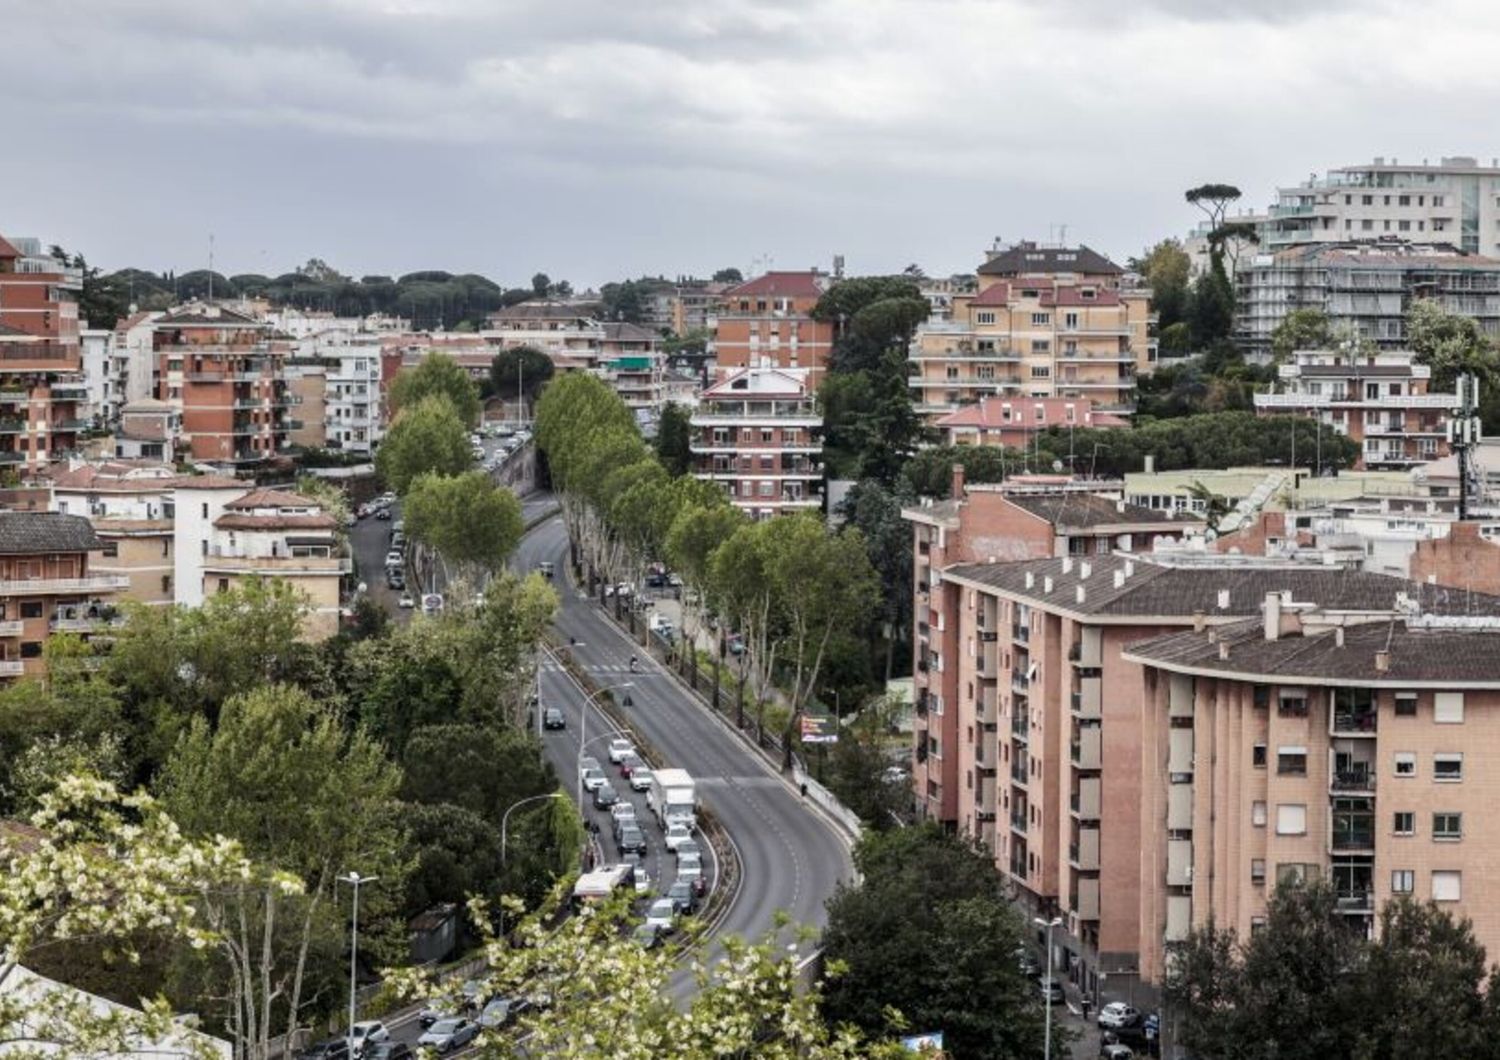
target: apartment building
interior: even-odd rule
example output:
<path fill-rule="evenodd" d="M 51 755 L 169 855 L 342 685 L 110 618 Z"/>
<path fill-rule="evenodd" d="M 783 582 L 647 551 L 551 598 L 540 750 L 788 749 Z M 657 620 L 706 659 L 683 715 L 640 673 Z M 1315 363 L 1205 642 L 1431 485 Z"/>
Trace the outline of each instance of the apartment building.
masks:
<path fill-rule="evenodd" d="M 323 449 L 328 447 L 329 439 L 327 428 L 328 365 L 320 358 L 303 356 L 288 349 L 278 349 L 281 359 L 286 398 L 295 415 L 286 417 L 282 424 L 286 430 L 286 445 L 302 449 Z"/>
<path fill-rule="evenodd" d="M 43 645 L 52 633 L 68 632 L 87 638 L 109 623 L 117 593 L 126 586 L 125 578 L 90 569 L 90 556 L 104 547 L 84 516 L 38 511 L 4 511 L 0 513 L 0 677 L 38 676 L 44 673 Z"/>
<path fill-rule="evenodd" d="M 1406 343 L 1405 314 L 1414 300 L 1431 298 L 1448 311 L 1473 318 L 1486 335 L 1500 336 L 1500 258 L 1461 253 L 1449 244 L 1380 239 L 1376 241 L 1308 244 L 1242 257 L 1235 276 L 1236 294 L 1232 336 L 1248 355 L 1269 356 L 1274 329 L 1292 309 L 1315 308 L 1326 314 L 1335 329 L 1346 330 L 1385 349 L 1402 349 Z"/>
<path fill-rule="evenodd" d="M 83 372 L 82 346 L 76 299 L 82 284 L 81 272 L 46 255 L 35 238 L 8 240 L 0 235 L 0 464 L 30 476 L 53 459 L 77 448 L 78 432 L 89 426 L 86 414 L 88 392 Z"/>
<path fill-rule="evenodd" d="M 195 303 L 166 312 L 154 322 L 154 349 L 157 362 L 157 397 L 178 407 L 182 414 L 183 444 L 190 459 L 247 471 L 281 454 L 288 444 L 288 410 L 296 401 L 287 391 L 284 364 L 286 351 L 272 346 L 268 325 L 256 318 L 218 305 Z"/>
<path fill-rule="evenodd" d="M 977 402 L 962 407 L 937 419 L 933 424 L 943 444 L 951 446 L 972 445 L 1025 449 L 1041 434 L 1053 428 L 1067 429 L 1072 428 L 1108 429 L 1129 426 L 1129 420 L 1119 414 L 1097 410 L 1089 398 L 1017 398 L 1011 399 L 981 395 Z M 1077 470 L 1087 471 L 1086 465 Z"/>
<path fill-rule="evenodd" d="M 257 489 L 229 501 L 214 520 L 202 564 L 200 600 L 215 593 L 228 591 L 250 577 L 282 578 L 307 599 L 308 611 L 303 624 L 303 635 L 312 640 L 322 640 L 338 632 L 341 579 L 350 566 L 340 553 L 338 520 L 314 501 L 296 493 L 273 489 Z"/>
<path fill-rule="evenodd" d="M 1216 556 L 1116 555 L 954 565 L 940 571 L 950 609 L 939 617 L 955 634 L 955 697 L 943 705 L 956 714 L 953 736 L 938 748 L 956 790 L 953 825 L 986 845 L 1016 898 L 1037 915 L 1062 917 L 1056 956 L 1069 977 L 1090 995 L 1100 991 L 1102 977 L 1118 999 L 1138 980 L 1158 985 L 1162 968 L 1152 907 L 1168 881 L 1187 879 L 1176 826 L 1160 827 L 1167 796 L 1153 809 L 1158 774 L 1180 774 L 1183 734 L 1150 709 L 1149 686 L 1133 645 L 1170 634 L 1232 627 L 1261 612 L 1268 596 L 1310 600 L 1353 621 L 1391 613 L 1399 601 L 1422 599 L 1433 611 L 1457 614 L 1467 605 L 1462 593 L 1416 587 L 1403 579 L 1356 571 Z M 1206 789 L 1233 782 L 1233 766 L 1225 761 L 1225 779 L 1203 769 Z M 1142 868 L 1143 853 L 1172 867 L 1158 877 Z M 924 744 L 919 730 L 915 755 L 921 760 Z M 929 735 L 925 757 L 935 758 Z"/>
<path fill-rule="evenodd" d="M 489 315 L 487 328 L 482 334 L 484 341 L 498 348 L 532 346 L 548 354 L 559 371 L 598 368 L 602 335 L 601 306 L 596 302 L 537 300 L 506 307 Z"/>
<path fill-rule="evenodd" d="M 180 410 L 171 403 L 151 398 L 144 398 L 123 404 L 116 414 L 117 425 L 114 432 L 114 458 L 128 460 L 175 461 L 182 428 L 182 415 Z"/>
<path fill-rule="evenodd" d="M 746 368 L 795 370 L 805 372 L 809 392 L 815 395 L 826 371 L 834 338 L 834 324 L 813 319 L 811 313 L 831 282 L 826 274 L 814 270 L 770 272 L 724 291 L 712 321 L 717 378 L 721 381 Z"/>
<path fill-rule="evenodd" d="M 1134 410 L 1135 376 L 1154 367 L 1156 349 L 1147 291 L 1125 285 L 1125 271 L 1090 248 L 1045 247 L 1025 242 L 993 250 L 977 271 L 977 291 L 951 295 L 949 318 L 928 321 L 918 329 L 910 356 L 915 368 L 911 383 L 918 411 L 932 422 L 984 397 L 1089 399 L 1101 412 L 1128 413 Z"/>
<path fill-rule="evenodd" d="M 385 433 L 380 401 L 381 366 L 378 346 L 367 343 L 351 343 L 347 345 L 321 344 L 319 352 L 327 363 L 327 382 L 324 400 L 324 418 L 328 446 L 372 455 Z"/>
<path fill-rule="evenodd" d="M 903 518 L 912 524 L 914 537 L 914 682 L 916 754 L 913 765 L 913 783 L 922 816 L 954 825 L 958 820 L 959 781 L 958 758 L 945 750 L 958 747 L 961 643 L 955 616 L 960 605 L 959 589 L 944 578 L 944 570 L 957 564 L 1065 557 L 1076 559 L 1149 551 L 1154 543 L 1200 529 L 1202 522 L 1124 504 L 1083 490 L 1039 492 L 996 486 L 966 486 L 962 467 L 955 467 L 951 498 L 904 509 Z"/>
<path fill-rule="evenodd" d="M 1167 634 L 1126 648 L 1121 660 L 1142 668 L 1144 753 L 1140 808 L 1141 965 L 1148 977 L 1159 977 L 1173 946 L 1210 920 L 1248 935 L 1263 920 L 1268 892 L 1281 880 L 1322 876 L 1337 887 L 1340 910 L 1356 932 L 1372 932 L 1382 903 L 1399 895 L 1436 903 L 1470 922 L 1485 948 L 1500 946 L 1500 905 L 1493 865 L 1494 778 L 1500 774 L 1500 600 L 1465 593 L 1463 613 L 1434 609 L 1415 596 L 1363 615 L 1320 606 L 1298 592 L 1266 596 L 1262 617 L 1223 627 Z"/>
<path fill-rule="evenodd" d="M 1486 166 L 1471 156 L 1442 157 L 1437 163 L 1401 164 L 1394 158 L 1376 157 L 1371 163 L 1333 169 L 1323 175 L 1277 191 L 1277 200 L 1257 227 L 1263 247 L 1274 250 L 1297 244 L 1332 243 L 1355 239 L 1389 238 L 1450 243 L 1468 253 L 1500 256 L 1500 159 Z"/>
<path fill-rule="evenodd" d="M 1429 393 L 1430 367 L 1416 363 L 1411 351 L 1386 351 L 1367 355 L 1343 350 L 1297 350 L 1292 361 L 1277 369 L 1283 392 L 1254 394 L 1257 415 L 1291 415 L 1313 417 L 1360 445 L 1359 469 L 1407 469 L 1448 455 L 1447 431 L 1450 412 L 1458 407 L 1457 395 Z"/>
<path fill-rule="evenodd" d="M 816 408 L 807 370 L 755 368 L 742 370 L 704 390 L 691 417 L 693 473 L 698 478 L 722 484 L 732 503 L 757 519 L 797 510 L 817 510 L 822 504 L 821 441 L 815 436 L 823 421 Z"/>

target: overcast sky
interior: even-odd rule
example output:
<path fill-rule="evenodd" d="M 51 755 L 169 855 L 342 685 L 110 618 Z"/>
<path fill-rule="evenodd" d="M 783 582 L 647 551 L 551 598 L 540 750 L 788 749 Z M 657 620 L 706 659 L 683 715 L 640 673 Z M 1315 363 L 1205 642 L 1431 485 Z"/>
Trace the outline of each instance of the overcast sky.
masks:
<path fill-rule="evenodd" d="M 806 268 L 844 253 L 851 273 L 888 271 L 916 261 L 934 275 L 973 269 L 991 239 L 1069 237 L 1121 258 L 1197 220 L 1181 189 L 1208 180 L 1238 183 L 1250 204 L 1264 205 L 1275 186 L 1380 154 L 1413 161 L 1447 154 L 1500 155 L 1500 6 L 1489 0 L 1429 0 L 1418 6 L 1373 0 L 320 0 L 0 0 L 6 88 L 0 94 L 0 232 L 60 242 L 106 267 L 202 268 L 214 232 L 220 271 L 280 273 L 315 255 L 353 275 L 445 268 L 523 284 L 538 268 L 582 286 L 638 273 L 706 273 L 720 266 Z"/>

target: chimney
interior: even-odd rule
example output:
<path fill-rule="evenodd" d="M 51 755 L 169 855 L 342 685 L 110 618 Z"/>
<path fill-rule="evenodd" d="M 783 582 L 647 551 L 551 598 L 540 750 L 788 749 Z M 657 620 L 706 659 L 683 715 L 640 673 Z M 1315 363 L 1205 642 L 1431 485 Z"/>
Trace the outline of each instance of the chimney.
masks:
<path fill-rule="evenodd" d="M 1193 612 L 1193 628 L 1194 632 L 1202 632 L 1205 627 L 1205 615 L 1203 611 L 1198 610 Z"/>
<path fill-rule="evenodd" d="M 1124 565 L 1124 576 L 1127 578 L 1133 576 L 1135 569 L 1133 559 L 1126 559 Z"/>
<path fill-rule="evenodd" d="M 1024 580 L 1025 588 L 1029 590 L 1034 588 L 1035 580 L 1035 576 L 1033 571 L 1029 570 L 1025 572 Z"/>
<path fill-rule="evenodd" d="M 1220 640 L 1218 646 L 1218 659 L 1227 661 L 1230 656 L 1230 643 L 1226 640 Z"/>
<path fill-rule="evenodd" d="M 964 466 L 960 463 L 955 463 L 952 468 L 951 491 L 951 497 L 956 500 L 962 500 L 964 496 L 965 476 Z"/>
<path fill-rule="evenodd" d="M 1079 568 L 1079 576 L 1080 580 L 1086 580 L 1090 577 L 1092 569 L 1089 561 L 1080 561 Z"/>
<path fill-rule="evenodd" d="M 1122 588 L 1125 582 L 1125 571 L 1117 569 L 1113 574 L 1113 587 L 1117 589 Z"/>
<path fill-rule="evenodd" d="M 1227 588 L 1218 590 L 1217 605 L 1220 610 L 1227 610 L 1230 606 L 1230 592 Z"/>
<path fill-rule="evenodd" d="M 1390 663 L 1390 654 L 1389 650 L 1382 649 L 1375 652 L 1375 672 L 1382 675 L 1389 673 Z"/>
<path fill-rule="evenodd" d="M 1265 597 L 1263 608 L 1264 624 L 1264 637 L 1266 641 L 1275 641 L 1279 639 L 1280 633 L 1281 607 L 1281 598 L 1278 592 L 1268 592 Z"/>
<path fill-rule="evenodd" d="M 1085 603 L 1086 599 L 1086 589 L 1082 584 L 1076 586 L 1076 601 L 1079 605 Z"/>
<path fill-rule="evenodd" d="M 1044 577 L 1043 590 L 1044 594 L 1050 594 L 1053 589 L 1053 579 L 1049 576 Z"/>
<path fill-rule="evenodd" d="M 1153 474 L 1155 471 L 1155 459 L 1154 454 L 1146 454 L 1144 457 L 1144 474 Z"/>
<path fill-rule="evenodd" d="M 1061 567 L 1061 571 L 1064 575 L 1072 572 L 1073 562 L 1071 557 L 1063 557 Z"/>
<path fill-rule="evenodd" d="M 1345 644 L 1345 631 L 1343 626 L 1339 626 L 1335 628 L 1335 643 L 1337 648 L 1343 648 Z"/>
<path fill-rule="evenodd" d="M 1218 639 L 1216 627 L 1208 627 L 1207 632 L 1207 638 L 1209 643 L 1212 644 L 1217 643 Z"/>

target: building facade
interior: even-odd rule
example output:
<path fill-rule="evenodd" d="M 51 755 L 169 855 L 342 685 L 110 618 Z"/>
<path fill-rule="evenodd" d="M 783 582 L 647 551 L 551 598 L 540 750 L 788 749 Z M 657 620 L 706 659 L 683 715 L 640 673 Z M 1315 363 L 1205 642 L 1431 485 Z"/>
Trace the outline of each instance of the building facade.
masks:
<path fill-rule="evenodd" d="M 933 424 L 943 444 L 951 446 L 973 445 L 1025 449 L 1042 433 L 1054 428 L 1106 429 L 1130 426 L 1128 419 L 1114 413 L 1097 411 L 1090 399 L 1042 398 L 996 398 L 981 396 L 977 401 L 939 418 Z"/>
<path fill-rule="evenodd" d="M 1297 350 L 1292 361 L 1279 367 L 1278 374 L 1284 389 L 1279 393 L 1256 393 L 1253 398 L 1258 415 L 1290 415 L 1313 417 L 1360 445 L 1359 469 L 1401 470 L 1439 459 L 1448 454 L 1447 430 L 1450 413 L 1458 407 L 1457 395 L 1429 393 L 1430 367 L 1416 363 L 1410 351 L 1391 351 L 1369 354 L 1340 350 Z"/>
<path fill-rule="evenodd" d="M 748 369 L 736 373 L 704 390 L 691 417 L 693 473 L 697 478 L 722 484 L 733 504 L 758 519 L 796 510 L 817 510 L 822 502 L 821 443 L 815 435 L 822 422 L 815 405 L 806 370 Z"/>
<path fill-rule="evenodd" d="M 811 270 L 803 272 L 770 272 L 724 291 L 712 321 L 717 378 L 721 381 L 745 369 L 779 369 L 805 372 L 809 394 L 815 394 L 827 368 L 834 338 L 834 323 L 812 319 L 812 312 L 830 283 L 826 274 Z"/>

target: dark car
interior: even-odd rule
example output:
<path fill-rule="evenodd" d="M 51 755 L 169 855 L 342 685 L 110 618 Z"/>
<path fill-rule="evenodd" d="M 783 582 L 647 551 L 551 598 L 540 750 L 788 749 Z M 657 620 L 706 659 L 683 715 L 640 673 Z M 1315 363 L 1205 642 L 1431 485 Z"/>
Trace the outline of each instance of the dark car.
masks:
<path fill-rule="evenodd" d="M 339 1038 L 326 1041 L 312 1045 L 297 1054 L 299 1060 L 346 1060 L 349 1056 L 347 1039 Z"/>
<path fill-rule="evenodd" d="M 404 1042 L 386 1041 L 373 1043 L 366 1047 L 363 1053 L 363 1060 L 410 1060 L 414 1055 L 410 1046 Z"/>
<path fill-rule="evenodd" d="M 691 914 L 696 911 L 698 904 L 698 897 L 695 893 L 692 883 L 686 880 L 676 880 L 666 892 L 666 897 L 673 900 L 675 912 L 686 914 Z"/>
<path fill-rule="evenodd" d="M 622 854 L 628 851 L 633 851 L 643 855 L 646 853 L 646 841 L 644 833 L 637 825 L 627 825 L 621 827 L 617 840 L 617 847 Z"/>
<path fill-rule="evenodd" d="M 550 707 L 545 709 L 543 717 L 543 725 L 545 730 L 561 730 L 566 728 L 566 722 L 564 714 L 559 708 Z"/>
<path fill-rule="evenodd" d="M 619 797 L 615 788 L 607 781 L 593 792 L 593 803 L 596 809 L 607 809 L 619 801 Z"/>
<path fill-rule="evenodd" d="M 660 945 L 662 941 L 658 930 L 654 925 L 642 924 L 635 928 L 632 934 L 633 940 L 644 949 L 650 950 Z"/>

